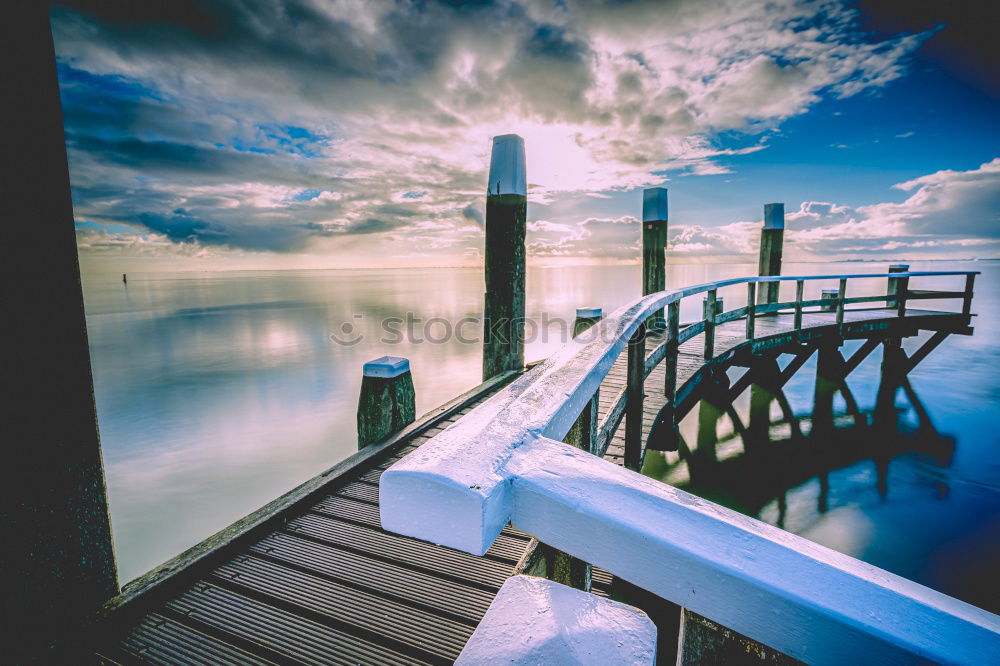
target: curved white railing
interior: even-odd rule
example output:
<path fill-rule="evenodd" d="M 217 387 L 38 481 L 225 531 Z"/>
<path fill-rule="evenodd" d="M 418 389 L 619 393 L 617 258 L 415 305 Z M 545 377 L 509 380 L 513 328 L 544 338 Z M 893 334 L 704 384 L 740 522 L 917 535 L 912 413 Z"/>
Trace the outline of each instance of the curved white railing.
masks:
<path fill-rule="evenodd" d="M 907 298 L 930 292 L 908 292 L 905 280 L 914 276 L 966 275 L 966 292 L 934 292 L 936 298 L 963 298 L 963 314 L 969 314 L 974 273 L 912 273 L 736 278 L 650 295 L 625 306 L 596 326 L 592 335 L 577 339 L 383 473 L 379 487 L 383 528 L 476 554 L 484 554 L 508 521 L 550 545 L 794 657 L 814 663 L 909 662 L 920 659 L 957 663 L 983 663 L 1000 651 L 1000 617 L 613 464 L 561 442 L 627 344 L 640 336 L 649 316 L 668 307 L 666 345 L 676 345 L 682 334 L 677 323 L 678 303 L 685 297 L 707 292 L 711 306 L 717 289 L 728 285 L 797 280 L 796 315 L 810 302 L 801 300 L 802 281 L 838 278 L 841 284 L 836 319 L 842 321 L 844 303 L 892 299 L 902 314 Z M 900 280 L 902 288 L 884 297 L 844 298 L 846 280 L 879 277 Z M 645 355 L 640 345 L 630 361 L 640 381 L 645 375 Z M 773 311 L 789 304 L 766 304 L 742 309 L 749 323 L 757 312 Z M 709 306 L 702 329 L 707 335 L 728 313 L 713 315 Z"/>

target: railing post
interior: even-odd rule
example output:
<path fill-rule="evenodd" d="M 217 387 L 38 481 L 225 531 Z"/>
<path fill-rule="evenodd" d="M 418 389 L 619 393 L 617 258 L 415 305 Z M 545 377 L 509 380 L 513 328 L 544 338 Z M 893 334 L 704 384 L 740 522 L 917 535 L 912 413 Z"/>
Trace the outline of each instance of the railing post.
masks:
<path fill-rule="evenodd" d="M 796 283 L 795 311 L 794 316 L 794 329 L 796 332 L 800 332 L 802 327 L 802 307 L 804 287 L 804 280 L 797 280 Z"/>
<path fill-rule="evenodd" d="M 762 228 L 759 255 L 759 267 L 758 276 L 775 276 L 781 274 L 781 262 L 783 243 L 784 219 L 784 203 L 770 203 L 764 205 L 764 224 Z M 757 301 L 763 303 L 774 303 L 778 302 L 780 282 L 761 282 L 758 289 Z"/>
<path fill-rule="evenodd" d="M 899 278 L 889 277 L 887 283 L 887 293 L 886 304 L 887 308 L 897 307 L 897 303 L 895 297 L 899 291 Z M 904 273 L 909 271 L 909 265 L 903 264 L 891 264 L 888 269 L 888 273 Z"/>
<path fill-rule="evenodd" d="M 898 282 L 898 291 L 896 296 L 897 304 L 897 313 L 899 317 L 905 317 L 905 313 L 908 291 L 908 285 L 909 277 L 897 278 Z"/>
<path fill-rule="evenodd" d="M 666 262 L 665 251 L 667 242 L 668 220 L 668 188 L 646 188 L 643 192 L 642 237 L 643 259 L 643 296 L 665 290 L 665 272 Z M 663 327 L 664 314 L 661 309 L 651 315 L 648 322 L 649 327 L 658 328 Z"/>
<path fill-rule="evenodd" d="M 384 356 L 364 364 L 362 381 L 357 412 L 358 448 L 360 449 L 391 436 L 415 420 L 415 392 L 408 360 L 400 357 Z"/>
<path fill-rule="evenodd" d="M 540 544 L 545 564 L 545 576 L 552 580 L 574 588 L 590 591 L 592 583 L 592 568 L 590 564 L 544 544 Z M 599 388 L 568 432 L 563 441 L 575 447 L 596 455 L 600 452 L 597 449 L 597 437 L 599 394 Z M 587 330 L 602 318 L 602 308 L 578 308 L 574 330 L 574 337 Z"/>
<path fill-rule="evenodd" d="M 966 277 L 965 296 L 964 297 L 962 314 L 967 315 L 971 315 L 971 307 L 973 295 L 973 290 L 975 278 L 975 274 L 968 274 Z"/>
<path fill-rule="evenodd" d="M 746 330 L 745 336 L 749 340 L 753 340 L 755 332 L 756 304 L 756 284 L 752 282 L 747 284 L 747 307 Z"/>
<path fill-rule="evenodd" d="M 841 278 L 839 281 L 839 287 L 838 292 L 836 322 L 839 328 L 843 327 L 847 282 L 847 278 Z"/>
<path fill-rule="evenodd" d="M 525 156 L 523 138 L 513 134 L 494 136 L 488 182 L 485 225 L 485 279 L 486 291 L 484 308 L 483 381 L 505 371 L 522 369 L 524 362 L 525 270 L 526 196 Z"/>
<path fill-rule="evenodd" d="M 602 308 L 596 307 L 576 308 L 576 317 L 574 322 L 573 333 L 574 338 L 595 325 L 603 318 L 603 312 Z"/>
<path fill-rule="evenodd" d="M 715 318 L 717 313 L 717 291 L 714 289 L 709 291 L 703 305 L 704 335 L 704 359 L 711 360 L 714 355 Z"/>
<path fill-rule="evenodd" d="M 624 462 L 626 467 L 638 472 L 642 461 L 642 434 L 644 390 L 645 334 L 645 325 L 641 324 L 628 343 L 627 354 L 627 394 Z"/>

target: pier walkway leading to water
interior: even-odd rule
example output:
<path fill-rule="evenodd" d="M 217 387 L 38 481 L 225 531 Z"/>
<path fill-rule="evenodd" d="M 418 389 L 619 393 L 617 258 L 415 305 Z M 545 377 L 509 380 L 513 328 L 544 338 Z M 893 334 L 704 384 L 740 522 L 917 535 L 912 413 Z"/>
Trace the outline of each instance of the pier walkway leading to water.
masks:
<path fill-rule="evenodd" d="M 506 525 L 480 556 L 385 531 L 379 488 L 384 471 L 445 433 L 453 433 L 505 408 L 490 405 L 516 389 L 506 387 L 513 381 L 530 384 L 547 371 L 548 361 L 523 373 L 507 372 L 447 404 L 385 442 L 370 447 L 131 584 L 109 604 L 90 633 L 90 647 L 103 663 L 283 663 L 327 664 L 382 663 L 449 663 L 457 657 L 504 582 L 531 551 L 531 537 Z M 850 299 L 832 303 L 832 311 L 810 311 L 831 304 L 803 301 L 755 306 L 748 338 L 747 308 L 717 314 L 687 327 L 677 326 L 674 339 L 683 339 L 673 353 L 670 328 L 647 335 L 642 355 L 645 388 L 641 402 L 629 401 L 629 351 L 618 349 L 600 378 L 600 418 L 593 431 L 604 458 L 620 464 L 641 459 L 656 422 L 664 421 L 666 362 L 676 358 L 675 401 L 670 419 L 678 420 L 713 387 L 718 388 L 719 369 L 735 365 L 755 366 L 756 359 L 790 351 L 798 355 L 851 338 L 865 338 L 863 349 L 928 330 L 941 334 L 971 332 L 967 305 L 960 313 L 913 309 L 894 301 L 891 308 L 849 309 Z M 463 531 L 463 514 L 439 515 L 442 542 Z M 607 597 L 612 583 L 611 574 L 594 566 L 592 592 Z M 566 346 L 576 355 L 585 355 L 586 338 Z M 642 430 L 629 429 L 627 419 L 641 413 Z M 938 296 L 971 299 L 971 278 L 968 293 L 940 292 Z M 427 502 L 418 502 L 411 512 L 434 512 Z M 749 380 L 725 387 L 730 393 L 749 387 Z M 592 329 L 598 347 L 603 328 Z M 639 452 L 626 452 L 639 441 Z"/>

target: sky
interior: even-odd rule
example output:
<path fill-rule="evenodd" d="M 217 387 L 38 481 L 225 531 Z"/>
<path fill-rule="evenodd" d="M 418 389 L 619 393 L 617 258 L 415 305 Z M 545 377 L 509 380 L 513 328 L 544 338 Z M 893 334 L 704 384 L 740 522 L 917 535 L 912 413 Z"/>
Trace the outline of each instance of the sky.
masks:
<path fill-rule="evenodd" d="M 638 262 L 642 187 L 665 186 L 670 196 L 668 262 L 729 262 L 753 260 L 765 202 L 785 202 L 785 258 L 795 261 L 1000 258 L 1000 56 L 990 31 L 1000 18 L 994 3 L 948 3 L 722 0 L 495 2 L 410 2 L 379 0 L 234 0 L 137 3 L 120 0 L 67 0 L 52 11 L 79 248 L 84 272 L 477 265 L 482 262 L 485 189 L 491 136 L 514 132 L 525 138 L 529 189 L 527 253 L 533 263 Z"/>

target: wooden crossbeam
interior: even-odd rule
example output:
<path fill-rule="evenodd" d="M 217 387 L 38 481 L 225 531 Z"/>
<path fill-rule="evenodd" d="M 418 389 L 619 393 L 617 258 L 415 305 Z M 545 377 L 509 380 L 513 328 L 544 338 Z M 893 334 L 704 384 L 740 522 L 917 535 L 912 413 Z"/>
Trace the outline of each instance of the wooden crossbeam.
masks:
<path fill-rule="evenodd" d="M 939 345 L 945 339 L 950 335 L 950 331 L 937 331 L 915 352 L 907 359 L 901 359 L 902 368 L 901 372 L 904 376 L 907 374 Z"/>
<path fill-rule="evenodd" d="M 843 376 L 845 377 L 851 373 L 870 353 L 882 343 L 882 340 L 878 338 L 870 338 L 864 342 L 860 348 L 854 352 L 850 358 L 844 364 Z"/>
<path fill-rule="evenodd" d="M 777 388 L 782 388 L 812 355 L 816 351 L 816 346 L 809 346 L 802 351 L 796 354 L 795 358 L 788 364 L 784 370 L 780 371 L 777 380 L 778 381 Z"/>

